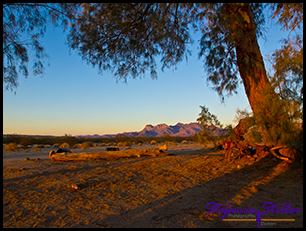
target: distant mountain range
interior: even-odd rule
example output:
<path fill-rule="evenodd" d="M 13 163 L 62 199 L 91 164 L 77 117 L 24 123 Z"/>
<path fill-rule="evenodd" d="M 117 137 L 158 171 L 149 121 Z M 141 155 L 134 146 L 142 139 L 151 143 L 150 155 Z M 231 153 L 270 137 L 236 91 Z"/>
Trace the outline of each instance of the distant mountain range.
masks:
<path fill-rule="evenodd" d="M 195 135 L 197 133 L 202 130 L 202 126 L 197 123 L 193 122 L 188 124 L 178 123 L 175 125 L 159 124 L 155 126 L 151 125 L 152 124 L 146 125 L 144 129 L 138 132 L 127 132 L 115 134 L 100 135 L 96 134 L 92 135 L 81 135 L 76 137 L 97 138 L 107 138 L 119 136 L 134 137 L 155 137 L 170 136 L 187 137 Z M 224 133 L 224 129 L 218 127 L 210 126 L 209 126 L 205 129 L 207 129 L 215 135 L 218 136 L 223 134 Z M 216 128 L 215 130 L 213 129 Z"/>

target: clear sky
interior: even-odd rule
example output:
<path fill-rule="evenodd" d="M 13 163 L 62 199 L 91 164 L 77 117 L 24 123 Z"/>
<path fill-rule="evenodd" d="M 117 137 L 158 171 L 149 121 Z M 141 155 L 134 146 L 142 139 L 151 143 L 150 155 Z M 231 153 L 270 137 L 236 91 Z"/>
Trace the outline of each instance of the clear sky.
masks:
<path fill-rule="evenodd" d="M 214 91 L 206 80 L 206 75 L 203 65 L 203 61 L 198 59 L 199 36 L 192 33 L 195 41 L 191 48 L 193 52 L 187 61 L 181 62 L 176 70 L 167 69 L 163 72 L 158 68 L 158 80 L 152 80 L 148 72 L 143 79 L 129 79 L 127 84 L 117 80 L 110 72 L 98 73 L 98 69 L 86 64 L 75 51 L 70 51 L 66 43 L 66 35 L 61 29 L 50 26 L 44 36 L 40 40 L 50 57 L 49 64 L 45 62 L 45 75 L 41 78 L 30 73 L 28 78 L 20 77 L 16 96 L 13 92 L 3 90 L 3 134 L 54 135 L 61 136 L 65 134 L 77 135 L 96 134 L 112 134 L 124 132 L 140 131 L 148 124 L 156 125 L 162 123 L 173 125 L 179 122 L 184 123 L 195 122 L 200 112 L 200 104 L 208 107 L 211 113 L 215 114 L 224 125 L 233 123 L 237 108 L 243 109 L 250 108 L 242 83 L 239 85 L 238 94 L 225 98 L 225 103 L 221 104 L 218 94 Z M 276 48 L 280 48 L 281 44 L 279 41 L 284 35 L 279 26 L 267 21 L 266 26 L 268 30 L 266 35 L 267 41 L 260 39 L 260 47 L 263 54 L 271 54 Z M 31 71 L 31 63 L 28 67 Z"/>

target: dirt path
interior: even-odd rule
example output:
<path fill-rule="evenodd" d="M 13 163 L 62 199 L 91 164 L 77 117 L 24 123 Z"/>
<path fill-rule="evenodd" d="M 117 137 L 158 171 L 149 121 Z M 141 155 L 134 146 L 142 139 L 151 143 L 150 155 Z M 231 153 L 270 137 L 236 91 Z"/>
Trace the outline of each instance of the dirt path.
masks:
<path fill-rule="evenodd" d="M 303 171 L 302 167 L 277 161 L 269 156 L 255 162 L 245 159 L 241 159 L 231 163 L 224 160 L 222 152 L 217 152 L 186 146 L 173 149 L 174 156 L 133 158 L 127 158 L 110 161 L 67 162 L 63 163 L 53 162 L 48 159 L 37 161 L 8 161 L 3 163 L 3 227 L 157 227 L 257 227 L 257 221 L 222 221 L 222 215 L 211 214 L 205 215 L 209 210 L 205 206 L 212 201 L 224 205 L 230 204 L 233 208 L 253 208 L 264 211 L 261 207 L 264 203 L 269 202 L 280 205 L 280 210 L 285 203 L 291 203 L 291 208 L 299 208 L 301 212 L 292 214 L 268 213 L 261 218 L 288 219 L 295 219 L 295 221 L 284 221 L 262 222 L 260 227 L 303 227 Z M 245 218 L 245 214 L 234 214 L 226 218 L 238 218 Z M 80 188 L 76 190 L 72 189 L 71 184 L 79 183 Z"/>

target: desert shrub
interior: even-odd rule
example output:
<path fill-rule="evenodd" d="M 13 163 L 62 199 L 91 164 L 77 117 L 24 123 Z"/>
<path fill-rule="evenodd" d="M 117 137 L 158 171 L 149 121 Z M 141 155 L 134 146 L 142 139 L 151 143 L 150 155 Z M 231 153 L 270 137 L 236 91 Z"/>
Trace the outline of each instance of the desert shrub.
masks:
<path fill-rule="evenodd" d="M 143 143 L 138 143 L 138 146 L 141 146 L 142 144 Z"/>
<path fill-rule="evenodd" d="M 75 146 L 74 144 L 72 148 L 76 149 L 74 148 L 80 148 L 81 144 L 75 144 Z"/>
<path fill-rule="evenodd" d="M 68 143 L 64 143 L 60 145 L 60 148 L 70 148 L 70 145 Z"/>
<path fill-rule="evenodd" d="M 149 143 L 152 145 L 156 145 L 158 143 L 154 140 L 153 140 Z"/>
<path fill-rule="evenodd" d="M 36 144 L 35 143 L 36 140 L 32 137 L 30 136 L 23 136 L 25 137 L 21 137 L 21 139 L 20 144 L 25 146 L 30 145 Z"/>
<path fill-rule="evenodd" d="M 29 145 L 24 145 L 22 146 L 23 150 L 28 150 L 29 149 Z"/>
<path fill-rule="evenodd" d="M 184 140 L 180 143 L 184 144 L 188 144 L 188 141 L 186 140 Z"/>
<path fill-rule="evenodd" d="M 124 147 L 126 148 L 130 148 L 132 144 L 131 143 L 126 141 L 125 143 L 124 141 Z"/>
<path fill-rule="evenodd" d="M 47 145 L 46 143 L 45 148 L 50 148 L 52 146 L 48 144 Z"/>
<path fill-rule="evenodd" d="M 41 151 L 40 147 L 37 145 L 33 148 L 35 152 Z"/>
<path fill-rule="evenodd" d="M 87 142 L 83 142 L 80 146 L 81 149 L 89 149 L 90 148 L 90 144 Z"/>
<path fill-rule="evenodd" d="M 177 144 L 177 143 L 169 141 L 165 141 L 165 144 L 168 145 L 176 146 Z"/>
<path fill-rule="evenodd" d="M 4 148 L 6 151 L 13 152 L 17 152 L 18 151 L 18 147 L 17 147 L 16 143 L 10 143 L 6 145 L 5 144 Z"/>
<path fill-rule="evenodd" d="M 117 143 L 117 147 L 129 147 L 130 146 L 130 142 L 124 141 L 126 142 L 119 142 Z"/>

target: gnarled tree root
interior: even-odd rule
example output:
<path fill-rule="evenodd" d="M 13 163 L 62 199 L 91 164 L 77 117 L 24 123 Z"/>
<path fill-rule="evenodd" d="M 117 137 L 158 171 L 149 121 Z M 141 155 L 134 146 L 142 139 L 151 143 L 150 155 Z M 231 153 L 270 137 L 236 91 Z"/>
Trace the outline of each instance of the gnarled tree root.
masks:
<path fill-rule="evenodd" d="M 278 147 L 273 147 L 269 149 L 269 152 L 275 156 L 276 157 L 280 159 L 288 162 L 291 163 L 295 158 L 286 157 L 278 155 L 278 154 L 274 151 L 278 149 L 289 148 L 285 146 L 276 146 Z"/>

